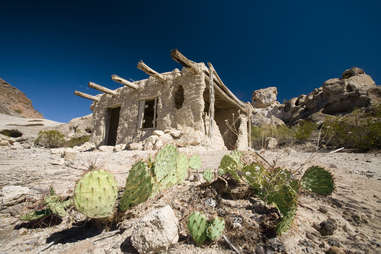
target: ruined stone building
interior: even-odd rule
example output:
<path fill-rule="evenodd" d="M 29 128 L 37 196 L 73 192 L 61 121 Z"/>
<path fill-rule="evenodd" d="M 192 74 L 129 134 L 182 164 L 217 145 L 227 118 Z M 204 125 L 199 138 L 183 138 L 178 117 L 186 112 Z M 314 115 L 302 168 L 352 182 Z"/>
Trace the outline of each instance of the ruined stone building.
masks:
<path fill-rule="evenodd" d="M 177 50 L 173 50 L 171 54 L 172 58 L 183 66 L 182 70 L 175 69 L 171 72 L 159 73 L 153 70 L 140 60 L 137 67 L 149 75 L 148 79 L 132 82 L 113 74 L 111 79 L 124 85 L 114 91 L 89 81 L 90 87 L 103 92 L 97 96 L 93 96 L 76 91 L 75 94 L 94 101 L 92 105 L 94 129 L 91 139 L 96 145 L 106 145 L 127 144 L 129 149 L 142 149 L 146 150 L 157 149 L 166 143 L 173 143 L 180 147 L 192 145 L 202 146 L 220 149 L 232 149 L 247 150 L 249 142 L 249 119 L 252 109 L 251 104 L 242 102 L 226 87 L 211 64 L 197 63 L 186 58 Z"/>

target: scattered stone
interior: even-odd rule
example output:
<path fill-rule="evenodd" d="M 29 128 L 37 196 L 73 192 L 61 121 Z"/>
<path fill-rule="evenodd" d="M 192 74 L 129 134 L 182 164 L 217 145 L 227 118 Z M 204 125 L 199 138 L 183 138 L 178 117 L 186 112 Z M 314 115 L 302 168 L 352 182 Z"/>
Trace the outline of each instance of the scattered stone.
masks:
<path fill-rule="evenodd" d="M 114 146 L 110 146 L 102 145 L 103 146 L 99 146 L 98 149 L 99 150 L 105 152 L 113 152 L 114 148 Z"/>
<path fill-rule="evenodd" d="M 73 147 L 75 148 L 73 149 L 79 152 L 84 152 L 94 150 L 96 148 L 95 144 L 90 142 L 87 142 L 85 143 L 80 146 Z"/>
<path fill-rule="evenodd" d="M 9 186 L 4 186 L 2 190 L 2 204 L 8 206 L 16 204 L 21 202 L 25 199 L 26 195 L 30 195 L 32 192 L 29 188 L 25 187 L 12 185 L 7 185 Z"/>
<path fill-rule="evenodd" d="M 257 246 L 256 245 L 255 254 L 265 254 L 265 250 L 264 249 L 262 246 Z"/>
<path fill-rule="evenodd" d="M 172 129 L 171 129 L 169 133 L 170 133 L 171 136 L 175 139 L 176 139 L 180 138 L 182 134 L 180 130 Z"/>
<path fill-rule="evenodd" d="M 154 130 L 153 133 L 153 135 L 155 135 L 159 137 L 164 135 L 164 131 L 158 130 Z"/>
<path fill-rule="evenodd" d="M 115 145 L 113 151 L 115 152 L 119 152 L 125 150 L 126 146 L 125 144 L 117 144 L 119 145 Z"/>
<path fill-rule="evenodd" d="M 61 158 L 59 158 L 59 159 L 51 161 L 50 164 L 53 165 L 64 165 L 65 163 L 65 159 Z"/>
<path fill-rule="evenodd" d="M 265 143 L 266 141 L 266 148 L 271 150 L 276 148 L 278 144 L 278 142 L 275 138 L 271 137 L 267 137 Z"/>
<path fill-rule="evenodd" d="M 329 254 L 345 254 L 345 252 L 340 248 L 336 247 L 332 246 L 334 247 L 331 247 L 324 253 Z"/>
<path fill-rule="evenodd" d="M 131 242 L 134 247 L 140 253 L 156 253 L 167 249 L 171 245 L 177 242 L 179 238 L 178 231 L 178 225 L 179 223 L 171 207 L 168 205 L 162 208 L 153 210 L 138 221 L 136 225 L 134 226 L 131 238 Z"/>
<path fill-rule="evenodd" d="M 143 150 L 143 145 L 140 141 L 139 143 L 132 143 L 128 144 L 127 148 L 130 150 Z"/>
<path fill-rule="evenodd" d="M 322 207 L 319 207 L 318 211 L 320 211 L 322 213 L 326 214 L 328 211 L 326 207 L 320 206 Z"/>
<path fill-rule="evenodd" d="M 333 235 L 334 232 L 337 228 L 337 224 L 335 220 L 334 219 L 328 218 L 327 220 L 320 223 L 318 230 L 322 236 Z"/>

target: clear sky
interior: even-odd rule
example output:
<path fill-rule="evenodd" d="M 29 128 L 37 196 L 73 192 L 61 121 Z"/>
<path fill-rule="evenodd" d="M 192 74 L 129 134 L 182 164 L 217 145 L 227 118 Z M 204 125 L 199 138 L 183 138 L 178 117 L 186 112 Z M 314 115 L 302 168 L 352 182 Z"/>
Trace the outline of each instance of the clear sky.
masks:
<path fill-rule="evenodd" d="M 253 90 L 270 86 L 278 86 L 278 98 L 280 102 L 310 91 L 319 86 L 327 79 L 340 76 L 345 69 L 354 66 L 362 67 L 377 83 L 381 85 L 381 1 L 322 0 L 316 1 L 272 1 L 268 0 L 256 1 L 210 1 L 204 0 L 178 1 L 128 1 L 84 1 L 38 1 L 0 0 L 0 77 L 21 90 L 32 100 L 35 107 L 46 118 L 58 121 L 65 121 L 90 113 L 90 101 L 72 94 L 75 89 L 91 94 L 99 93 L 87 87 L 89 80 L 113 89 L 121 86 L 111 80 L 111 74 L 117 74 L 128 79 L 135 80 L 146 78 L 146 74 L 136 68 L 138 61 L 142 60 L 155 70 L 165 72 L 181 67 L 170 58 L 170 49 L 178 48 L 186 57 L 198 62 L 211 61 L 227 86 L 242 100 L 249 101 Z"/>

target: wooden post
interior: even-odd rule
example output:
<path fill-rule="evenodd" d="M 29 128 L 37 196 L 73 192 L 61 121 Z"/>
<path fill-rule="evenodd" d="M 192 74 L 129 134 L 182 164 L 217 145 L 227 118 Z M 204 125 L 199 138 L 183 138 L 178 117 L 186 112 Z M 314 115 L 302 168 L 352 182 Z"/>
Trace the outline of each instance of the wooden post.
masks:
<path fill-rule="evenodd" d="M 196 73 L 199 71 L 197 67 L 197 64 L 194 62 L 185 57 L 179 50 L 175 49 L 171 51 L 171 56 L 173 59 L 174 60 L 179 63 L 185 67 L 192 69 L 193 72 Z"/>
<path fill-rule="evenodd" d="M 116 95 L 118 93 L 105 87 L 99 85 L 93 82 L 89 82 L 88 85 L 91 88 L 93 88 L 102 92 L 112 95 Z"/>
<path fill-rule="evenodd" d="M 209 95 L 210 99 L 209 112 L 210 123 L 209 128 L 209 138 L 211 138 L 213 133 L 213 129 L 214 111 L 215 98 L 214 91 L 213 73 L 212 69 L 209 69 Z M 208 63 L 209 68 L 211 64 L 212 63 Z"/>
<path fill-rule="evenodd" d="M 113 81 L 123 84 L 123 85 L 134 89 L 138 89 L 139 86 L 138 85 L 131 82 L 125 79 L 120 77 L 117 75 L 113 74 L 111 77 Z"/>
<path fill-rule="evenodd" d="M 248 139 L 249 147 L 250 149 L 252 145 L 251 141 L 252 143 L 251 137 L 252 121 L 251 122 L 252 116 L 252 107 L 250 103 L 248 101 L 247 103 L 247 108 L 248 124 Z"/>
<path fill-rule="evenodd" d="M 143 71 L 147 74 L 156 78 L 159 79 L 159 80 L 164 82 L 165 80 L 164 76 L 155 71 L 148 66 L 142 61 L 139 61 L 138 66 L 137 64 L 137 68 Z"/>
<path fill-rule="evenodd" d="M 98 102 L 100 100 L 96 97 L 85 93 L 83 93 L 79 91 L 74 91 L 74 94 L 83 98 L 84 98 Z"/>

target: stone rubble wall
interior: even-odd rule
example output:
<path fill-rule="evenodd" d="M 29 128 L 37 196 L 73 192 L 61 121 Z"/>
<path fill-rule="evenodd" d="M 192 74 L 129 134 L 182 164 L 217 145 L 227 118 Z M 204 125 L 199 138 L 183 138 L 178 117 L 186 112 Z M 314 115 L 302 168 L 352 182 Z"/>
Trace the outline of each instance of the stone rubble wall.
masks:
<path fill-rule="evenodd" d="M 188 68 L 183 68 L 180 72 L 177 68 L 174 71 L 162 74 L 166 79 L 165 83 L 151 77 L 147 79 L 135 82 L 140 87 L 136 90 L 127 87 L 123 87 L 116 89 L 117 95 L 102 94 L 98 103 L 93 104 L 93 118 L 94 130 L 91 139 L 97 146 L 105 145 L 108 125 L 107 112 L 107 108 L 121 107 L 119 118 L 119 123 L 116 144 L 132 144 L 126 147 L 135 150 L 147 150 L 158 149 L 166 143 L 173 143 L 181 147 L 188 146 L 188 145 L 213 147 L 221 149 L 225 149 L 224 140 L 221 134 L 220 130 L 226 131 L 224 126 L 218 122 L 223 120 L 222 118 L 212 122 L 215 127 L 211 140 L 207 133 L 210 119 L 204 112 L 205 105 L 203 95 L 204 90 L 208 88 L 205 82 L 205 75 L 203 71 L 195 74 Z M 138 129 L 138 121 L 139 101 L 149 99 L 153 99 L 158 96 L 157 113 L 157 123 L 156 128 L 152 129 Z M 182 86 L 184 91 L 184 99 L 182 107 L 177 109 L 175 104 L 174 95 L 178 86 Z M 154 134 L 154 130 L 159 130 L 163 131 L 165 135 L 160 135 Z M 229 119 L 230 115 L 227 112 L 223 114 L 223 118 Z M 181 131 L 179 135 L 172 135 L 173 130 Z M 247 131 L 242 134 L 246 135 L 243 139 L 247 140 Z M 204 69 L 204 64 L 200 63 L 199 67 Z M 244 148 L 244 144 L 239 146 Z"/>

